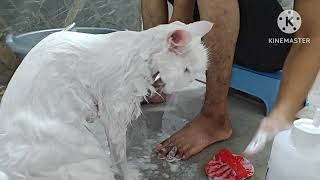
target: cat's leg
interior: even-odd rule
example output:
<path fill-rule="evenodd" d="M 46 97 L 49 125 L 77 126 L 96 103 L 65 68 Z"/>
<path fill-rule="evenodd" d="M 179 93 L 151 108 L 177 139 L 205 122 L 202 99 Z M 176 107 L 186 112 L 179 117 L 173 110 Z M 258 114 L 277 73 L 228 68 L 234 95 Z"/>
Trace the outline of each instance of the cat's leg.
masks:
<path fill-rule="evenodd" d="M 112 168 L 116 171 L 116 175 L 124 177 L 124 175 L 128 169 L 127 165 L 126 150 L 126 128 L 124 129 L 114 124 L 119 124 L 117 123 L 113 123 L 109 121 L 110 122 L 106 124 L 104 123 L 107 139 L 109 145 L 111 161 L 112 161 Z"/>
<path fill-rule="evenodd" d="M 126 134 L 127 128 L 125 124 L 120 122 L 117 118 L 114 120 L 108 121 L 108 123 L 104 123 L 104 125 L 110 150 L 111 155 L 110 153 L 112 163 L 112 167 L 116 172 L 115 171 L 116 177 L 117 179 L 132 180 L 138 180 L 139 174 L 139 172 L 135 170 L 131 169 L 128 168 L 126 150 Z M 116 121 L 118 122 L 113 122 Z"/>

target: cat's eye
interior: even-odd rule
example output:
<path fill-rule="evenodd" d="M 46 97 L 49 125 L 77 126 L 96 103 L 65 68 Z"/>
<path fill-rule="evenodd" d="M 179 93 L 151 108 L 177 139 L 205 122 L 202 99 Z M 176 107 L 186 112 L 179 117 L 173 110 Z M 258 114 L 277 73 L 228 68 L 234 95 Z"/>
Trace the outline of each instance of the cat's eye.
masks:
<path fill-rule="evenodd" d="M 190 70 L 187 68 L 185 68 L 184 72 L 186 73 L 190 73 Z"/>

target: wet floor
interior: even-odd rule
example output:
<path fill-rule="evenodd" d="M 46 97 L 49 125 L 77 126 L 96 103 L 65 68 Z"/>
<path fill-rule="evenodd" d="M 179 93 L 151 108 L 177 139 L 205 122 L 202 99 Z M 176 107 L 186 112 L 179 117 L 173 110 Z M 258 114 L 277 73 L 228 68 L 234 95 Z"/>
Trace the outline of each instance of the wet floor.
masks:
<path fill-rule="evenodd" d="M 129 130 L 128 137 L 128 146 L 129 164 L 134 166 L 142 172 L 144 179 L 157 180 L 203 180 L 207 179 L 203 169 L 204 166 L 217 151 L 222 148 L 227 148 L 232 152 L 238 154 L 242 152 L 253 135 L 261 119 L 264 115 L 264 106 L 260 103 L 240 94 L 236 92 L 231 92 L 229 96 L 229 110 L 233 128 L 233 135 L 229 140 L 215 144 L 207 148 L 203 151 L 189 160 L 171 163 L 158 159 L 152 150 L 157 143 L 162 141 L 176 130 L 180 128 L 200 111 L 203 98 L 204 89 L 199 89 L 179 93 L 170 98 L 166 105 L 154 106 L 148 105 L 143 108 L 144 114 L 136 121 L 132 125 Z M 255 169 L 255 175 L 250 179 L 259 180 L 263 180 L 266 172 L 268 158 L 270 150 L 270 144 L 264 151 L 253 158 L 248 158 L 253 162 Z"/>

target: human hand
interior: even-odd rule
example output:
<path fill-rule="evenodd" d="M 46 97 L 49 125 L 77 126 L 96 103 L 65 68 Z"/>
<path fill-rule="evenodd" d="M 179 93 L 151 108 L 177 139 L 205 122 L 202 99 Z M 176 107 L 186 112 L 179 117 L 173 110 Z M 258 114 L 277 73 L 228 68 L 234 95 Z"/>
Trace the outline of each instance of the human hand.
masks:
<path fill-rule="evenodd" d="M 264 149 L 265 145 L 274 138 L 275 135 L 281 131 L 282 131 L 291 127 L 292 122 L 283 118 L 279 116 L 269 116 L 264 118 L 260 124 L 260 125 L 256 134 L 247 147 L 244 153 L 248 155 L 254 155 Z"/>

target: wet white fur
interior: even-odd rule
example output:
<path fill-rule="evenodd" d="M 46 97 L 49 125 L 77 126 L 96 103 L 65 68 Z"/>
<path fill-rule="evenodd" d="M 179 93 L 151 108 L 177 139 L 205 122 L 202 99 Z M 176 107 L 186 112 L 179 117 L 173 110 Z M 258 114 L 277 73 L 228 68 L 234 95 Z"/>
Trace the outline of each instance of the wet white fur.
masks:
<path fill-rule="evenodd" d="M 201 41 L 201 37 L 211 29 L 213 24 L 203 21 L 187 25 L 177 22 L 167 25 L 163 25 L 141 32 L 124 31 L 103 35 L 95 35 L 73 32 L 60 32 L 50 35 L 33 48 L 19 67 L 10 82 L 2 100 L 0 111 L 0 171 L 4 172 L 12 180 L 24 179 L 35 180 L 113 180 L 115 171 L 127 179 L 135 179 L 130 175 L 126 162 L 126 143 L 125 139 L 127 125 L 141 114 L 140 101 L 148 94 L 148 90 L 154 92 L 152 75 L 158 71 L 166 85 L 166 91 L 171 92 L 187 85 L 193 80 L 197 73 L 204 73 L 207 63 L 207 52 Z M 87 122 L 92 120 L 100 121 L 105 128 L 111 152 L 111 158 L 108 157 L 96 139 L 88 131 L 85 126 Z M 184 30 L 191 34 L 191 42 L 181 47 L 173 47 L 168 39 L 174 30 Z M 184 72 L 187 67 L 189 72 Z"/>

